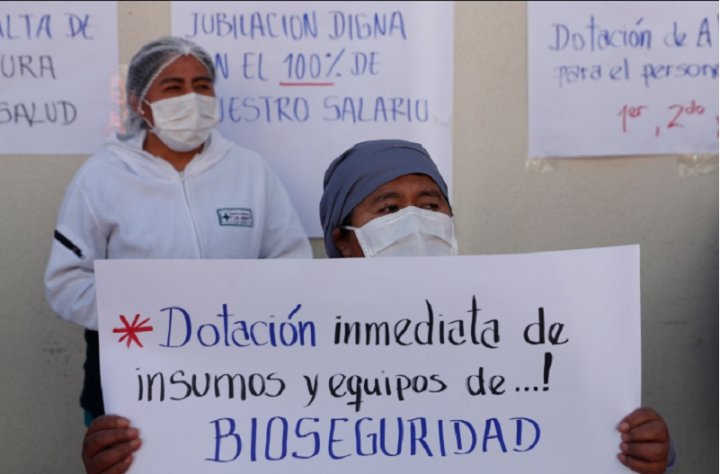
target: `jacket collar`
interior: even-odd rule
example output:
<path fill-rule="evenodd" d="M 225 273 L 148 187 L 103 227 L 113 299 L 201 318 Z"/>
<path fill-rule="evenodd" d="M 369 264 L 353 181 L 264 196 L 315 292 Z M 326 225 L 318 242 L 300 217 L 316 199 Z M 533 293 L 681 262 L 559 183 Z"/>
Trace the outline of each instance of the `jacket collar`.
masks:
<path fill-rule="evenodd" d="M 143 131 L 128 138 L 117 135 L 107 143 L 105 148 L 114 154 L 132 170 L 139 174 L 148 174 L 160 177 L 176 178 L 179 174 L 170 163 L 160 157 L 155 156 L 143 150 L 142 146 L 147 132 Z M 233 143 L 226 139 L 218 132 L 214 130 L 201 152 L 196 155 L 188 164 L 183 173 L 187 177 L 199 175 L 221 160 L 232 147 Z"/>

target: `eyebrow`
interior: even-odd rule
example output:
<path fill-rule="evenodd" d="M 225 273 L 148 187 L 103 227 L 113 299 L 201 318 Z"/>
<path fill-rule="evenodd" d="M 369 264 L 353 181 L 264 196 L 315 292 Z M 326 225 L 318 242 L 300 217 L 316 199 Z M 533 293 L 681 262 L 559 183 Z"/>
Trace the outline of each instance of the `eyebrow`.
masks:
<path fill-rule="evenodd" d="M 375 204 L 387 200 L 392 199 L 396 199 L 400 197 L 401 193 L 394 191 L 389 191 L 381 194 L 372 199 L 371 204 Z M 418 192 L 417 195 L 421 197 L 426 197 L 443 198 L 442 194 L 439 190 L 430 188 L 432 189 L 425 189 Z"/>
<path fill-rule="evenodd" d="M 390 192 L 383 193 L 379 195 L 372 199 L 371 204 L 375 204 L 382 201 L 390 199 L 395 199 L 400 197 L 400 193 L 392 191 L 388 191 Z"/>
<path fill-rule="evenodd" d="M 419 196 L 425 196 L 441 198 L 444 197 L 442 193 L 439 190 L 435 189 L 427 189 L 419 192 Z"/>
<path fill-rule="evenodd" d="M 180 78 L 176 77 L 168 77 L 163 79 L 159 83 L 160 85 L 171 84 L 176 84 L 184 82 L 184 80 Z M 212 79 L 208 76 L 203 76 L 199 77 L 192 78 L 192 83 L 203 82 L 212 82 Z"/>
<path fill-rule="evenodd" d="M 163 78 L 159 83 L 160 85 L 164 85 L 170 83 L 182 83 L 183 81 L 182 79 L 173 77 Z"/>

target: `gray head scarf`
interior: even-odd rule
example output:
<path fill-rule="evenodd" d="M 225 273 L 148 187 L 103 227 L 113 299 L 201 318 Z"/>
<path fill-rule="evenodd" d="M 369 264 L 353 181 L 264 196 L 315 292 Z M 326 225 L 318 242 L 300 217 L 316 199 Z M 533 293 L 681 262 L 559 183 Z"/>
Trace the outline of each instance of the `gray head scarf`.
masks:
<path fill-rule="evenodd" d="M 362 142 L 357 144 L 342 154 L 331 163 L 324 175 L 324 190 L 320 203 L 320 218 L 323 229 L 325 249 L 328 257 L 340 257 L 340 253 L 333 242 L 332 231 L 340 226 L 358 204 L 379 187 L 401 176 L 408 174 L 424 174 L 433 179 L 449 203 L 447 186 L 427 151 L 421 144 L 395 139 L 385 139 Z"/>

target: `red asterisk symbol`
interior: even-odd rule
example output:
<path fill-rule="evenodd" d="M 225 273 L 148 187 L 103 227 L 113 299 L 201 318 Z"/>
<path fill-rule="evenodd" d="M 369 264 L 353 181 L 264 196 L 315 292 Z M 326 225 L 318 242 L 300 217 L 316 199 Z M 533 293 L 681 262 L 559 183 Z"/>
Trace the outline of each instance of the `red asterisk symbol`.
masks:
<path fill-rule="evenodd" d="M 119 328 L 114 328 L 112 333 L 120 333 L 124 335 L 119 338 L 118 342 L 122 342 L 126 338 L 128 349 L 133 341 L 140 347 L 144 347 L 136 334 L 140 332 L 146 332 L 154 330 L 152 326 L 144 326 L 150 319 L 149 317 L 138 323 L 140 315 L 136 314 L 131 324 L 129 324 L 125 316 L 121 314 L 119 317 L 125 327 Z"/>

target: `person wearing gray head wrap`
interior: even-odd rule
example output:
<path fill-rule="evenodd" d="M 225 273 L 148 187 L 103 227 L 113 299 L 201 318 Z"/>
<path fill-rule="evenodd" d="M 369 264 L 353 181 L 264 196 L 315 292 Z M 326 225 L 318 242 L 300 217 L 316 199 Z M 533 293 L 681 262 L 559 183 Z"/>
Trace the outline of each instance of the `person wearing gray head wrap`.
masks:
<path fill-rule="evenodd" d="M 128 74 L 126 80 L 127 117 L 125 121 L 126 135 L 131 136 L 135 135 L 142 130 L 148 128 L 146 121 L 138 114 L 136 104 L 141 104 L 145 98 L 148 90 L 153 82 L 163 70 L 181 56 L 191 55 L 203 64 L 207 70 L 209 76 L 215 83 L 216 73 L 212 59 L 208 53 L 195 43 L 180 37 L 162 37 L 143 46 L 132 58 L 128 68 Z"/>
<path fill-rule="evenodd" d="M 448 189 L 437 167 L 424 147 L 417 143 L 396 139 L 382 139 L 358 143 L 343 153 L 331 163 L 324 175 L 324 189 L 320 204 L 320 217 L 324 235 L 324 243 L 327 255 L 332 258 L 342 256 L 334 243 L 333 230 L 342 226 L 355 208 L 359 204 L 379 187 L 401 176 L 412 174 L 420 174 L 428 176 L 437 184 L 445 199 L 449 204 Z"/>
<path fill-rule="evenodd" d="M 319 207 L 326 251 L 329 257 L 410 256 L 447 255 L 452 253 L 432 253 L 433 247 L 445 251 L 454 239 L 454 232 L 446 185 L 425 149 L 420 144 L 396 140 L 377 140 L 356 144 L 331 163 L 324 176 L 324 191 Z M 619 461 L 633 471 L 643 474 L 660 474 L 675 464 L 675 453 L 666 422 L 660 414 L 648 407 L 641 407 L 624 417 L 617 427 L 621 437 Z M 414 244 L 413 239 L 417 242 L 424 239 L 431 243 Z M 394 253 L 386 252 L 393 246 Z"/>

